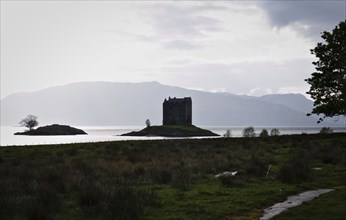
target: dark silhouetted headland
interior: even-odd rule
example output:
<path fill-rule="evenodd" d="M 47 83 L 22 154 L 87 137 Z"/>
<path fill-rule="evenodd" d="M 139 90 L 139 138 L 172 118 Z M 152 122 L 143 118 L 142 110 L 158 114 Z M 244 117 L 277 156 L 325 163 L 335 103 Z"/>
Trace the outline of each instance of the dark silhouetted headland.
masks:
<path fill-rule="evenodd" d="M 79 129 L 65 125 L 64 125 L 52 124 L 54 125 L 45 126 L 37 128 L 37 129 L 25 131 L 26 132 L 18 132 L 14 134 L 16 135 L 80 135 L 87 134 L 87 133 L 80 129 Z"/>
<path fill-rule="evenodd" d="M 193 125 L 163 125 L 161 126 L 153 126 L 147 127 L 140 131 L 136 132 L 132 132 L 125 134 L 121 135 L 124 136 L 153 136 L 172 137 L 201 137 L 216 136 L 220 136 L 208 130 L 197 127 Z"/>

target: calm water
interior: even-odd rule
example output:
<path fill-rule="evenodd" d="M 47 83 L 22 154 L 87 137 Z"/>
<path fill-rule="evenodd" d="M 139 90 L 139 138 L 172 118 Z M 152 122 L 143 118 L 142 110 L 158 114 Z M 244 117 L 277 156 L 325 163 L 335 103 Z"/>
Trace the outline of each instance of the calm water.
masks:
<path fill-rule="evenodd" d="M 12 135 L 16 132 L 21 132 L 25 130 L 23 127 L 15 127 L 1 126 L 1 133 L 0 146 L 23 145 L 51 144 L 72 143 L 89 142 L 112 141 L 135 140 L 145 140 L 164 139 L 168 139 L 161 137 L 127 137 L 119 136 L 122 134 L 143 129 L 143 126 L 134 126 L 130 127 L 122 126 L 73 126 L 84 130 L 89 135 L 65 136 L 32 136 Z M 309 134 L 314 133 L 318 133 L 321 129 L 317 127 L 274 127 L 280 129 L 280 134 L 300 134 L 305 133 Z M 231 129 L 232 137 L 241 137 L 244 127 L 234 127 L 228 126 L 219 127 L 213 126 L 215 127 L 202 127 L 212 131 L 217 134 L 222 135 L 225 133 L 227 129 Z M 270 131 L 273 127 L 255 127 L 256 133 L 258 134 L 264 128 Z M 333 128 L 334 132 L 346 132 L 345 127 L 337 127 Z"/>

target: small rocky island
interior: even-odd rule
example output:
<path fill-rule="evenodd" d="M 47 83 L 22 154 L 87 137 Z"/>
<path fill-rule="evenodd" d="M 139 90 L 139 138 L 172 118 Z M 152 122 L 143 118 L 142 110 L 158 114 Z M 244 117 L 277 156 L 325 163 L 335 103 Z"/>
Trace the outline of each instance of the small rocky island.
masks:
<path fill-rule="evenodd" d="M 143 129 L 139 131 L 135 131 L 128 133 L 120 135 L 123 136 L 153 136 L 172 137 L 192 137 L 213 136 L 220 136 L 208 130 L 197 127 L 193 125 L 163 125 L 161 126 L 150 126 Z"/>
<path fill-rule="evenodd" d="M 66 125 L 52 124 L 54 125 L 42 126 L 44 127 L 39 127 L 36 129 L 34 129 L 22 132 L 18 132 L 13 135 L 33 135 L 31 136 L 38 135 L 36 136 L 41 135 L 83 135 L 87 134 L 87 133 L 80 129 L 79 129 Z"/>
<path fill-rule="evenodd" d="M 192 124 L 192 101 L 191 97 L 177 98 L 172 98 L 168 97 L 170 98 L 164 100 L 163 105 L 163 126 L 148 126 L 142 130 L 136 132 L 134 131 L 121 136 L 152 136 L 175 137 L 191 137 L 214 136 L 220 136 L 208 130 L 197 127 Z"/>

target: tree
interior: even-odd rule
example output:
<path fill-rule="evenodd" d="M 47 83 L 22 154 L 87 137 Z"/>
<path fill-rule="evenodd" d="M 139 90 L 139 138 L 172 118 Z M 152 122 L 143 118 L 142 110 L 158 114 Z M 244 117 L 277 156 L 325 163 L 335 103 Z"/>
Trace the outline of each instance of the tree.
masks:
<path fill-rule="evenodd" d="M 22 119 L 19 123 L 20 125 L 26 127 L 30 129 L 28 130 L 31 130 L 36 126 L 38 125 L 38 117 L 34 115 L 29 114 L 26 118 Z"/>
<path fill-rule="evenodd" d="M 258 135 L 261 137 L 268 137 L 269 136 L 268 131 L 267 129 L 262 129 L 261 133 Z"/>
<path fill-rule="evenodd" d="M 243 137 L 254 137 L 256 136 L 255 129 L 252 127 L 246 127 L 248 128 L 244 128 L 243 131 Z"/>
<path fill-rule="evenodd" d="M 329 127 L 323 127 L 322 129 L 321 127 L 320 134 L 329 134 L 333 133 L 333 129 Z"/>
<path fill-rule="evenodd" d="M 231 137 L 232 136 L 231 131 L 230 129 L 227 129 L 225 134 L 223 136 L 227 138 Z"/>
<path fill-rule="evenodd" d="M 148 118 L 145 122 L 146 126 L 149 127 L 151 126 L 150 120 Z"/>
<path fill-rule="evenodd" d="M 276 128 L 273 128 L 270 133 L 270 136 L 276 136 L 280 135 L 280 131 Z"/>
<path fill-rule="evenodd" d="M 312 73 L 312 77 L 304 80 L 310 85 L 310 90 L 307 92 L 314 101 L 314 109 L 307 115 L 315 114 L 323 116 L 319 118 L 318 123 L 324 120 L 325 117 L 329 117 L 346 115 L 346 41 L 346 20 L 335 27 L 331 33 L 324 31 L 321 36 L 325 41 L 322 43 L 318 43 L 316 47 L 310 51 L 319 59 L 312 64 L 315 65 L 316 72 Z"/>

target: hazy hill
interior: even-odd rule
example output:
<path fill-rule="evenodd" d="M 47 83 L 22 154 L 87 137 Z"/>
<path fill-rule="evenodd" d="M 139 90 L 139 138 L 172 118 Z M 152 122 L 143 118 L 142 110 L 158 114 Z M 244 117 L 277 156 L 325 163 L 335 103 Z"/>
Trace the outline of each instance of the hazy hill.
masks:
<path fill-rule="evenodd" d="M 301 95 L 271 95 L 260 97 L 246 97 L 234 95 L 205 92 L 163 85 L 156 82 L 138 83 L 85 82 L 49 88 L 35 92 L 14 94 L 1 99 L 1 125 L 17 125 L 20 120 L 29 114 L 38 115 L 40 124 L 49 124 L 54 123 L 76 125 L 145 125 L 145 120 L 150 119 L 152 124 L 162 124 L 162 103 L 165 98 L 191 96 L 193 105 L 193 124 L 200 126 L 210 125 L 247 126 L 312 126 L 316 125 L 316 120 L 305 115 L 312 102 Z"/>
<path fill-rule="evenodd" d="M 271 95 L 267 95 L 259 97 L 260 100 L 266 101 L 278 104 L 282 104 L 295 110 L 306 113 L 310 113 L 312 108 L 313 108 L 313 101 L 310 100 L 301 94 L 273 94 Z"/>

